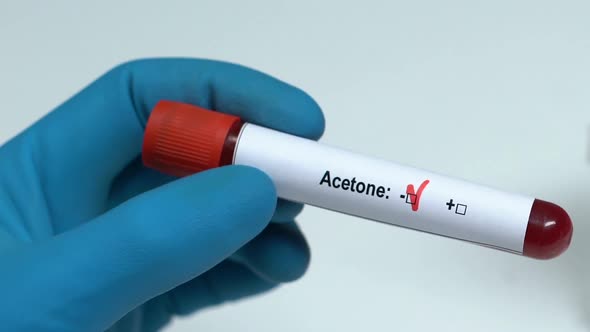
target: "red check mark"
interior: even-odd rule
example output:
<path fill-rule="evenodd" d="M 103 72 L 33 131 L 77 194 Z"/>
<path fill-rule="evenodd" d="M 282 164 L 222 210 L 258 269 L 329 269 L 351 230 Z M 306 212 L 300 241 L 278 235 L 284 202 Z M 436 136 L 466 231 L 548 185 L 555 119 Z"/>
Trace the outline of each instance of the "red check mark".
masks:
<path fill-rule="evenodd" d="M 410 198 L 411 206 L 413 211 L 418 211 L 421 196 L 424 190 L 429 183 L 429 180 L 425 180 L 419 187 L 416 193 L 415 189 L 413 184 L 409 184 L 406 191 Z"/>

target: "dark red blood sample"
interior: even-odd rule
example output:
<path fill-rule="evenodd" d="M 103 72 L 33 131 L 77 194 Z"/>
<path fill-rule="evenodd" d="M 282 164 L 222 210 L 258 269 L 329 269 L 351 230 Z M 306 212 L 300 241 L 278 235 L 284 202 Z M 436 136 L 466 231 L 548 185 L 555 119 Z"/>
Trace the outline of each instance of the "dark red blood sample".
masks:
<path fill-rule="evenodd" d="M 532 206 L 524 241 L 523 254 L 526 256 L 539 259 L 550 259 L 558 256 L 566 250 L 569 246 L 571 241 L 573 230 L 573 225 L 566 211 L 557 205 L 543 200 L 535 199 Z"/>

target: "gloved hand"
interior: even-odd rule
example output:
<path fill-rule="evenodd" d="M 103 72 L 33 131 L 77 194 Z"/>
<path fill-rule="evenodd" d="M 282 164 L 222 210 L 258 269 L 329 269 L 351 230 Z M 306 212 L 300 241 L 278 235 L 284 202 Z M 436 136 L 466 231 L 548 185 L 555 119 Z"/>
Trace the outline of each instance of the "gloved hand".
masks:
<path fill-rule="evenodd" d="M 115 68 L 0 148 L 0 330 L 5 331 L 115 331 L 154 331 L 165 325 L 173 315 L 185 315 L 205 307 L 261 293 L 302 276 L 309 262 L 309 252 L 306 242 L 293 221 L 302 206 L 277 199 L 273 182 L 264 174 L 252 167 L 228 166 L 175 180 L 143 167 L 140 160 L 143 130 L 151 108 L 161 99 L 175 100 L 241 116 L 244 120 L 293 134 L 316 139 L 323 133 L 324 118 L 317 104 L 302 91 L 261 73 L 232 64 L 192 59 L 154 59 L 130 62 Z"/>

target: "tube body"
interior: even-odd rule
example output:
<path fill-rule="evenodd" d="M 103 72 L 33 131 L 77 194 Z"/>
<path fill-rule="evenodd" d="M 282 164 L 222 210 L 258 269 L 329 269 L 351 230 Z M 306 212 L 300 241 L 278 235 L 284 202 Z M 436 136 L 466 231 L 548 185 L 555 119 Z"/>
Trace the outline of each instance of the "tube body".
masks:
<path fill-rule="evenodd" d="M 558 256 L 569 247 L 573 231 L 571 220 L 562 208 L 552 203 L 530 197 L 509 193 L 468 182 L 354 153 L 244 122 L 238 117 L 203 109 L 195 106 L 168 101 L 162 101 L 157 104 L 149 118 L 144 136 L 142 158 L 145 165 L 165 173 L 177 176 L 186 176 L 212 168 L 232 164 L 252 166 L 266 172 L 274 181 L 279 196 L 286 199 L 373 220 L 467 241 L 539 259 L 546 259 Z"/>
<path fill-rule="evenodd" d="M 279 197 L 291 200 L 386 223 L 473 242 L 517 253 L 522 253 L 525 235 L 534 198 L 504 192 L 464 181 L 354 153 L 251 124 L 245 124 L 238 139 L 234 154 L 233 163 L 255 167 L 265 172 L 274 180 Z"/>

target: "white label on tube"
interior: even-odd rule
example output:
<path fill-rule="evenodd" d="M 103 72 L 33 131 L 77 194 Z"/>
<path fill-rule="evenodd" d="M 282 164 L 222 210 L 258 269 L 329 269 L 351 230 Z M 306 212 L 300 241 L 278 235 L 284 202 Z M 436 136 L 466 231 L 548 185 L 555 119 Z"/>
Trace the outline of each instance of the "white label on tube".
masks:
<path fill-rule="evenodd" d="M 524 238 L 534 198 L 504 192 L 483 186 L 425 171 L 353 153 L 308 140 L 247 123 L 242 129 L 234 157 L 234 164 L 256 167 L 269 175 L 274 181 L 279 197 L 391 224 L 469 241 L 522 254 Z"/>

